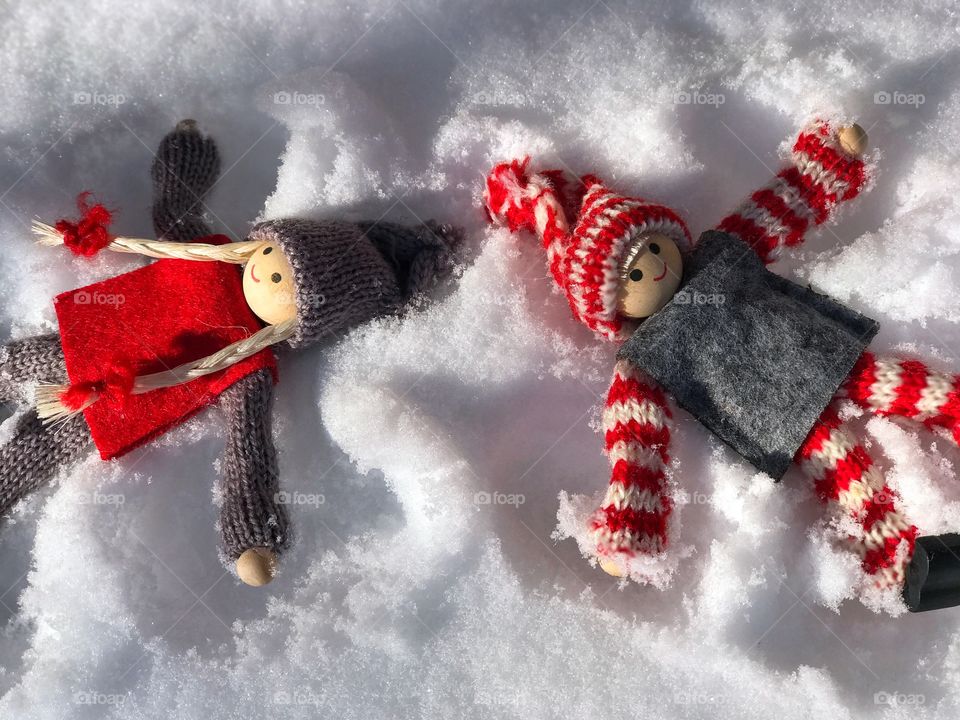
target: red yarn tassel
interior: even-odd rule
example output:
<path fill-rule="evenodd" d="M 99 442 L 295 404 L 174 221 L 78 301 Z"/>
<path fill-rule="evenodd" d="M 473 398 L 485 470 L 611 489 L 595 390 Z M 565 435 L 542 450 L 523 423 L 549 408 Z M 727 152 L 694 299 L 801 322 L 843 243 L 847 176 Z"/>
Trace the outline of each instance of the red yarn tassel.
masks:
<path fill-rule="evenodd" d="M 61 219 L 55 225 L 55 229 L 63 236 L 63 244 L 76 254 L 87 257 L 91 257 L 110 244 L 112 238 L 108 231 L 108 227 L 112 220 L 112 213 L 101 203 L 89 204 L 89 198 L 93 193 L 86 191 L 79 194 L 77 198 L 77 206 L 81 216 L 77 222 L 72 222 L 66 219 Z"/>
<path fill-rule="evenodd" d="M 35 398 L 37 409 L 37 415 L 47 423 L 67 419 L 91 406 L 105 396 L 110 396 L 116 399 L 120 399 L 132 393 L 136 378 L 132 369 L 122 364 L 114 363 L 110 367 L 102 381 L 76 383 L 68 385 L 42 385 L 37 388 Z"/>

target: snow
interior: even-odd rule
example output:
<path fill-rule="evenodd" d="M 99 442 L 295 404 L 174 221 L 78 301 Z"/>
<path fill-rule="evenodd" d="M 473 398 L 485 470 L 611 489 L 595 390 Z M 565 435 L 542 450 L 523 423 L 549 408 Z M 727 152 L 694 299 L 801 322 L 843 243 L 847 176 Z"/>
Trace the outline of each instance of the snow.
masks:
<path fill-rule="evenodd" d="M 0 11 L 3 162 L 0 166 L 0 291 L 5 338 L 52 330 L 54 293 L 137 266 L 138 259 L 109 257 L 85 263 L 31 244 L 28 220 L 69 215 L 76 192 L 90 188 L 121 210 L 116 227 L 129 236 L 149 234 L 150 151 L 179 118 L 194 117 L 221 143 L 225 173 L 209 205 L 213 226 L 240 238 L 256 219 L 295 215 L 454 221 L 467 229 L 468 254 L 460 277 L 406 318 L 377 322 L 325 347 L 284 357 L 275 412 L 281 468 L 298 536 L 275 583 L 259 591 L 239 585 L 217 559 L 212 489 L 223 433 L 214 410 L 116 463 L 85 460 L 21 506 L 0 525 L 0 716 L 17 718 L 480 717 L 804 718 L 957 717 L 960 698 L 960 616 L 954 611 L 899 616 L 888 598 L 855 599 L 856 562 L 830 545 L 821 508 L 795 472 L 774 486 L 678 412 L 673 473 L 683 504 L 679 556 L 664 589 L 619 582 L 586 563 L 569 535 L 573 516 L 607 481 L 595 420 L 615 352 L 580 327 L 551 288 L 538 244 L 488 227 L 478 206 L 482 175 L 495 161 L 523 154 L 603 176 L 618 188 L 672 204 L 698 232 L 769 177 L 780 145 L 811 112 L 844 113 L 868 128 L 882 171 L 872 192 L 776 269 L 815 285 L 882 321 L 875 349 L 916 353 L 945 368 L 960 368 L 960 199 L 955 193 L 960 107 L 957 9 L 952 3 L 771 2 L 744 9 L 736 2 L 430 2 L 418 0 L 229 3 L 8 1 Z M 959 451 L 950 441 L 890 420 L 853 418 L 924 534 L 960 529 Z"/>

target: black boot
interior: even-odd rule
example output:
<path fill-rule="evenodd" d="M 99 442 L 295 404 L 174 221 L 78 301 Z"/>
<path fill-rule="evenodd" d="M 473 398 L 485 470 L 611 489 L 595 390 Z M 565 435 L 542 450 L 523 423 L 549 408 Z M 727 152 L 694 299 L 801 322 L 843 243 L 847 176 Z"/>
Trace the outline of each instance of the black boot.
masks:
<path fill-rule="evenodd" d="M 905 602 L 911 612 L 920 612 L 951 607 L 960 605 L 960 534 L 945 534 L 937 536 L 926 536 L 917 539 L 913 557 L 907 569 L 907 574 L 903 594 Z"/>

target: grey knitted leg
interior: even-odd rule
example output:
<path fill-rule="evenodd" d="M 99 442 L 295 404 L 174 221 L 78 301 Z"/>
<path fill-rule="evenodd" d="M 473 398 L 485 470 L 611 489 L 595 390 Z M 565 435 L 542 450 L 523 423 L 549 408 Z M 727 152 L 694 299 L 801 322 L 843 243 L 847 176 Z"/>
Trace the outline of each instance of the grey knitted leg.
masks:
<path fill-rule="evenodd" d="M 38 417 L 35 410 L 31 409 L 18 420 L 12 439 L 0 448 L 0 514 L 6 513 L 19 499 L 49 481 L 61 467 L 73 462 L 88 450 L 93 442 L 87 425 L 82 416 L 76 416 L 58 426 L 45 426 Z"/>
<path fill-rule="evenodd" d="M 455 251 L 462 240 L 462 230 L 453 226 L 437 223 L 431 220 L 420 226 L 405 226 L 384 222 L 371 223 L 367 222 L 359 223 L 361 229 L 381 254 L 394 268 L 405 298 L 409 299 L 428 289 L 433 282 L 450 274 L 455 264 Z"/>
<path fill-rule="evenodd" d="M 246 550 L 255 547 L 269 548 L 278 554 L 289 542 L 288 520 L 284 506 L 280 503 L 276 455 L 271 436 L 271 421 L 272 376 L 268 370 L 263 369 L 237 382 L 222 394 L 223 407 L 227 415 L 227 440 L 222 461 L 220 486 L 222 501 L 219 525 L 223 552 L 234 560 Z"/>
<path fill-rule="evenodd" d="M 29 388 L 29 384 L 37 381 L 56 382 L 65 382 L 67 377 L 65 362 L 59 336 L 56 332 L 9 342 L 0 349 L 0 402 L 19 404 L 32 401 L 24 394 Z"/>
<path fill-rule="evenodd" d="M 185 242 L 211 234 L 211 229 L 203 218 L 203 201 L 219 175 L 220 162 L 219 153 L 213 139 L 202 134 L 193 120 L 183 120 L 161 141 L 151 169 L 153 184 L 153 221 L 156 234 L 169 240 Z"/>

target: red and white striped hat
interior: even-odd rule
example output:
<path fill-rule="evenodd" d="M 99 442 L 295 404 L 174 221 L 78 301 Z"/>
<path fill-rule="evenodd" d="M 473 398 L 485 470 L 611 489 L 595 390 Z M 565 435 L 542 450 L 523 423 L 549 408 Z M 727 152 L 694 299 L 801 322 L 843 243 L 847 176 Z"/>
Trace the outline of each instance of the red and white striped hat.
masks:
<path fill-rule="evenodd" d="M 558 170 L 527 173 L 529 158 L 496 165 L 487 178 L 484 199 L 491 220 L 509 227 L 511 231 L 529 230 L 537 233 L 546 249 L 550 270 L 558 286 L 565 294 L 575 317 L 596 333 L 610 340 L 623 338 L 623 321 L 617 312 L 616 303 L 622 268 L 643 246 L 651 233 L 661 233 L 673 239 L 683 252 L 691 246 L 690 234 L 682 219 L 670 208 L 638 198 L 628 198 L 612 192 L 596 177 L 587 175 L 578 179 Z M 571 233 L 567 217 L 579 208 L 576 226 Z"/>

